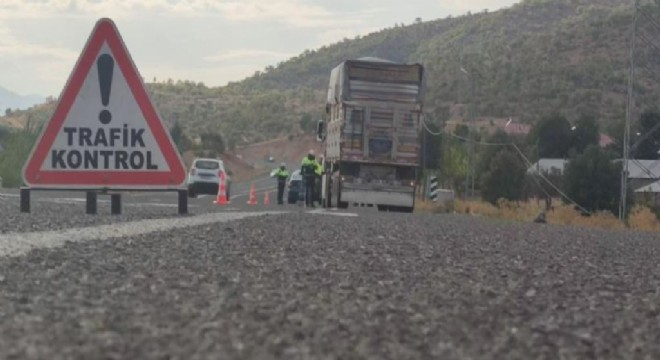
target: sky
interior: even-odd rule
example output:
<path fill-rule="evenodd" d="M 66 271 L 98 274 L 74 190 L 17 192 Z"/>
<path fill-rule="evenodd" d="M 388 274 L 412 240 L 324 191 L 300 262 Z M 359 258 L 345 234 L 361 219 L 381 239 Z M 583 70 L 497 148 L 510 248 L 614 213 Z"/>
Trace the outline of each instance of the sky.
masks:
<path fill-rule="evenodd" d="M 243 79 L 268 66 L 284 61 L 308 49 L 316 49 L 343 39 L 363 35 L 402 23 L 409 24 L 419 17 L 424 21 L 464 14 L 469 11 L 495 10 L 512 5 L 520 0 L 225 0 L 0 0 L 0 86 L 23 95 L 59 96 L 97 20 L 105 16 L 113 19 L 141 75 L 149 82 L 169 79 L 202 82 L 209 86 L 220 86 Z"/>

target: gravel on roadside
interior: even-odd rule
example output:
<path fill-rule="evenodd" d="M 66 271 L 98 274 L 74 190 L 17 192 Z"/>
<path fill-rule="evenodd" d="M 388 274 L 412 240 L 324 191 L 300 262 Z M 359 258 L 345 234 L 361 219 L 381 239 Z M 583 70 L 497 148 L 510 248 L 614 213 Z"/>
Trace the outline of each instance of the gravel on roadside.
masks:
<path fill-rule="evenodd" d="M 582 228 L 503 222 L 462 216 L 442 215 L 363 214 L 356 218 L 295 213 L 282 215 L 266 215 L 227 223 L 207 225 L 111 240 L 69 243 L 60 248 L 35 250 L 22 257 L 0 258 L 0 358 L 57 359 L 111 358 L 118 359 L 271 359 L 412 359 L 429 358 L 452 359 L 660 358 L 660 237 L 652 233 L 610 232 Z"/>

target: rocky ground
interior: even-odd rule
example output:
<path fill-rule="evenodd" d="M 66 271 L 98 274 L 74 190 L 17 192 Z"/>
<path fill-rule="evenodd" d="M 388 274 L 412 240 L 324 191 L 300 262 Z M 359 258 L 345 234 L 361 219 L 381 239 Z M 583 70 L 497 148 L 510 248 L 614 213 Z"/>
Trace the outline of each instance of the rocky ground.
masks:
<path fill-rule="evenodd" d="M 651 233 L 607 232 L 588 229 L 503 222 L 458 216 L 362 213 L 357 217 L 339 217 L 315 214 L 294 213 L 265 216 L 111 240 L 69 243 L 60 248 L 35 250 L 20 257 L 0 257 L 0 358 L 15 359 L 229 359 L 258 358 L 317 359 L 410 359 L 431 358 L 454 359 L 660 358 L 660 237 Z"/>

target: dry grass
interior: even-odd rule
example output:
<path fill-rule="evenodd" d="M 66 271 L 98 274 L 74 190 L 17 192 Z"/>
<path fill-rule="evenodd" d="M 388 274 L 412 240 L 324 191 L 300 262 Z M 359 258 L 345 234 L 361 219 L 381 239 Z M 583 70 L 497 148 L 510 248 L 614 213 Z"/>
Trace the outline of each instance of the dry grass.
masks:
<path fill-rule="evenodd" d="M 660 231 L 660 221 L 658 221 L 656 216 L 648 207 L 644 206 L 635 206 L 631 211 L 629 218 L 629 227 L 633 229 L 639 230 L 654 231 Z"/>
<path fill-rule="evenodd" d="M 520 202 L 512 202 L 501 199 L 496 207 L 488 202 L 458 200 L 442 204 L 437 204 L 427 201 L 419 202 L 416 206 L 416 212 L 437 213 L 457 213 L 527 222 L 532 222 L 544 209 L 544 203 L 538 203 L 534 201 Z M 557 224 L 583 226 L 611 230 L 621 230 L 626 229 L 626 225 L 610 212 L 605 211 L 594 213 L 590 216 L 583 216 L 570 205 L 561 204 L 550 211 L 546 212 L 546 219 L 548 223 Z M 660 222 L 649 208 L 644 206 L 637 206 L 631 210 L 629 218 L 629 228 L 634 230 L 655 231 L 660 231 Z M 555 204 L 562 203 L 556 199 Z"/>

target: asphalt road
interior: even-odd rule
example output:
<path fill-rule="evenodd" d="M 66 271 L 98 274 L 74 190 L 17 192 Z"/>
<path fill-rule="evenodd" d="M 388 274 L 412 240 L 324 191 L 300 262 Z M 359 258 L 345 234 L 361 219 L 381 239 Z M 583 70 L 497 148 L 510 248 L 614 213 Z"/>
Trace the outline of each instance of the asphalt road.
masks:
<path fill-rule="evenodd" d="M 211 197 L 191 199 L 191 216 L 176 216 L 175 194 L 135 194 L 126 197 L 123 215 L 111 217 L 106 206 L 99 204 L 99 215 L 85 215 L 81 194 L 34 193 L 33 214 L 19 214 L 16 193 L 2 192 L 0 202 L 0 359 L 537 359 L 660 359 L 660 237 L 655 233 L 609 232 L 585 228 L 505 222 L 467 216 L 382 213 L 366 208 L 338 211 L 289 206 L 248 206 L 239 186 L 230 206 L 213 206 Z M 269 187 L 266 179 L 254 187 Z"/>

